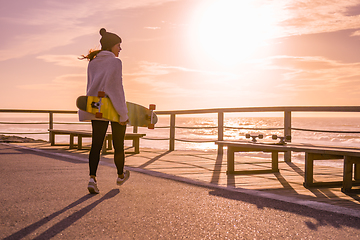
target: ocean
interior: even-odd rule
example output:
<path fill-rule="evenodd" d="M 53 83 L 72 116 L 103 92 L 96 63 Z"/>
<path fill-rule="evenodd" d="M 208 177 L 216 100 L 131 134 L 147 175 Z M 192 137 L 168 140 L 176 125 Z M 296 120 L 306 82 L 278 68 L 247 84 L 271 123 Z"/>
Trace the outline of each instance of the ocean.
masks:
<path fill-rule="evenodd" d="M 327 131 L 341 131 L 337 133 L 329 132 L 320 132 L 292 130 L 292 143 L 306 143 L 324 145 L 351 147 L 356 147 L 360 146 L 360 116 L 350 117 L 341 117 L 337 116 L 323 117 L 300 117 L 292 116 L 292 128 L 301 129 L 307 129 Z M 176 137 L 175 150 L 191 150 L 212 151 L 218 149 L 214 142 L 208 142 L 217 140 L 217 119 L 216 115 L 210 116 L 204 116 L 198 115 L 186 116 L 178 115 L 176 118 L 176 126 L 175 139 Z M 273 134 L 283 137 L 283 130 L 278 129 L 284 126 L 283 117 L 270 117 L 227 116 L 225 113 L 224 124 L 224 140 L 246 140 L 245 134 L 264 134 L 264 141 L 270 141 Z M 0 113 L 0 134 L 18 136 L 44 140 L 48 141 L 49 135 L 47 131 L 49 127 L 47 114 L 20 114 Z M 137 132 L 146 134 L 145 138 L 141 139 L 140 146 L 145 148 L 164 149 L 169 149 L 169 132 L 170 118 L 167 116 L 159 116 L 159 121 L 156 125 L 156 129 L 152 130 L 145 128 L 139 128 Z M 54 114 L 54 129 L 91 130 L 91 125 L 87 123 L 79 123 L 76 114 Z M 55 137 L 57 143 L 69 141 L 69 137 L 60 135 Z M 292 158 L 296 160 L 303 161 L 303 155 L 300 153 L 293 153 Z M 254 157 L 265 157 L 267 153 L 246 153 Z M 134 131 L 130 125 L 126 132 Z M 84 142 L 90 142 L 90 138 L 85 138 Z M 344 133 L 348 131 L 356 133 Z M 126 145 L 132 144 L 126 141 Z M 31 122 L 33 124 L 22 124 Z"/>

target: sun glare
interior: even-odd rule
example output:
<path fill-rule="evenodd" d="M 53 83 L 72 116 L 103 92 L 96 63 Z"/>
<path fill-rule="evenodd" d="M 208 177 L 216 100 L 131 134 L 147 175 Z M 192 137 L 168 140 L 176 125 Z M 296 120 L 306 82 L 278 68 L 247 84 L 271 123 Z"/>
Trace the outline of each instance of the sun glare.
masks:
<path fill-rule="evenodd" d="M 244 0 L 215 0 L 209 5 L 202 9 L 194 24 L 194 31 L 193 36 L 204 52 L 218 62 L 225 65 L 232 65 L 244 61 L 260 50 L 260 48 L 266 45 L 266 41 L 276 35 L 276 21 L 274 8 L 268 5 L 258 4 L 259 1 Z"/>

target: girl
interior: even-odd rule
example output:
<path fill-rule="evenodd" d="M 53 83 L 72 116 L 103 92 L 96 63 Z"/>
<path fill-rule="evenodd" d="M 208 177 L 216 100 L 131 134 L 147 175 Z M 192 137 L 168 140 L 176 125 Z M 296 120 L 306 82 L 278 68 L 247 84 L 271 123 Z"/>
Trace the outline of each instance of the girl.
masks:
<path fill-rule="evenodd" d="M 124 140 L 128 118 L 124 91 L 122 81 L 122 62 L 118 57 L 121 49 L 120 45 L 122 41 L 118 35 L 108 32 L 103 27 L 99 32 L 102 37 L 100 41 L 101 45 L 101 50 L 90 50 L 88 55 L 81 58 L 89 60 L 87 75 L 88 73 L 87 86 L 87 96 L 97 96 L 99 91 L 104 91 L 107 97 L 109 97 L 114 107 L 120 116 L 120 122 L 111 122 L 114 151 L 114 160 L 117 170 L 118 177 L 117 184 L 121 185 L 130 177 L 130 172 L 124 169 L 125 154 L 124 151 Z M 79 110 L 79 121 L 87 121 L 91 120 L 92 124 L 92 143 L 89 158 L 90 179 L 88 185 L 88 189 L 90 193 L 100 193 L 97 184 L 96 174 L 100 158 L 100 153 L 108 127 L 110 121 L 103 119 L 95 118 L 95 115 Z"/>

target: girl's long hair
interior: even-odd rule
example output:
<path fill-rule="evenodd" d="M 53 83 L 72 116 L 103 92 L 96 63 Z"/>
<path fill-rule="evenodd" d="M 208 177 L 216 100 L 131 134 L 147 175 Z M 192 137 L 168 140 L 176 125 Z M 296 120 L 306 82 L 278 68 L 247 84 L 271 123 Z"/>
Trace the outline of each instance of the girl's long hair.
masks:
<path fill-rule="evenodd" d="M 80 55 L 82 56 L 78 59 L 82 60 L 86 59 L 90 61 L 94 59 L 97 55 L 100 52 L 104 50 L 100 50 L 90 49 L 88 54 L 86 55 Z"/>

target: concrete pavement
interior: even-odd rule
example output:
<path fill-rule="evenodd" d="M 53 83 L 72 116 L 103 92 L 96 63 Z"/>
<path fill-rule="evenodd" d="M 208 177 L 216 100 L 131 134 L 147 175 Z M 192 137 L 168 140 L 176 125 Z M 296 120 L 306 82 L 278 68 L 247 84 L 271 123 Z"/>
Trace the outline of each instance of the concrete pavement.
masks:
<path fill-rule="evenodd" d="M 245 191 L 241 192 L 210 184 L 197 184 L 194 180 L 179 182 L 185 179 L 178 176 L 177 181 L 156 177 L 138 172 L 132 171 L 129 181 L 119 188 L 115 183 L 116 171 L 106 159 L 99 168 L 98 176 L 100 195 L 91 195 L 87 193 L 88 167 L 85 156 L 69 155 L 59 151 L 35 151 L 17 147 L 7 144 L 0 144 L 0 171 L 2 178 L 0 234 L 1 239 L 176 239 L 277 239 L 282 238 L 301 239 L 305 238 L 360 239 L 360 218 L 329 211 L 325 211 L 303 205 L 261 196 Z M 170 178 L 171 174 L 157 173 L 161 176 Z M 150 163 L 154 159 L 150 158 L 146 163 Z"/>

